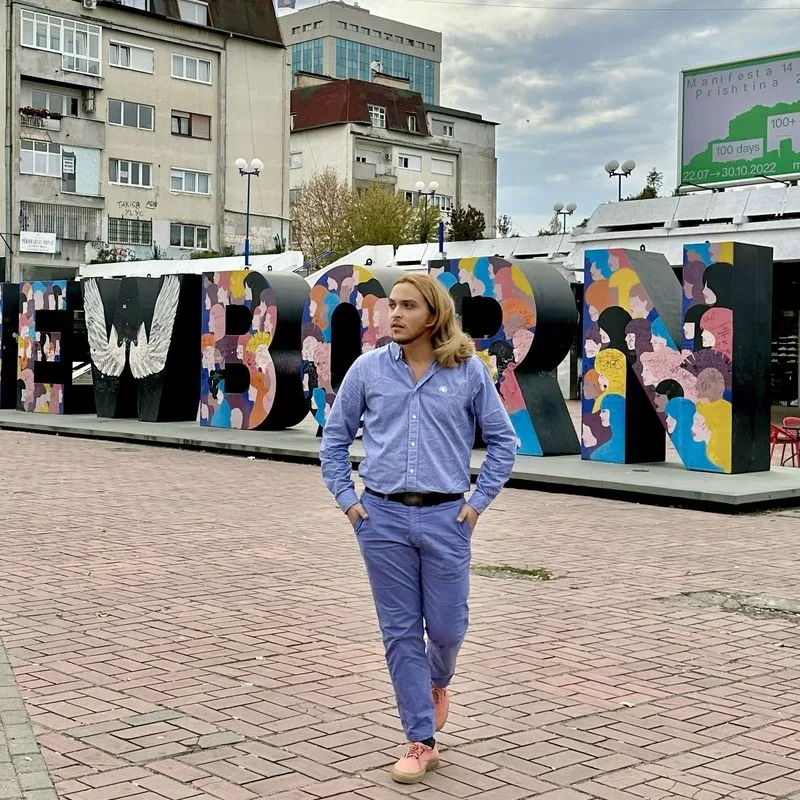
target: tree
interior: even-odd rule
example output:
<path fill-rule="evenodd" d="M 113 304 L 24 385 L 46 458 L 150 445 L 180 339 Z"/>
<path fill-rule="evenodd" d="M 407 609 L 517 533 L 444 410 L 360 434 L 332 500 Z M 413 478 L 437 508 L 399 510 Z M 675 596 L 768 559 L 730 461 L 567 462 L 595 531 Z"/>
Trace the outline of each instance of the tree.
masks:
<path fill-rule="evenodd" d="M 419 242 L 423 234 L 428 235 L 435 230 L 439 208 L 428 206 L 427 220 L 423 226 L 424 210 L 422 206 L 415 207 L 408 203 L 404 196 L 382 186 L 376 185 L 360 191 L 351 191 L 344 207 L 341 221 L 342 225 L 335 250 L 342 255 L 366 245 L 391 245 L 395 247 L 414 242 Z"/>
<path fill-rule="evenodd" d="M 484 213 L 470 205 L 465 209 L 459 206 L 453 210 L 447 232 L 448 241 L 454 242 L 459 241 L 471 241 L 483 239 L 486 226 Z"/>
<path fill-rule="evenodd" d="M 643 190 L 636 195 L 630 196 L 625 200 L 639 200 L 654 199 L 658 197 L 661 188 L 663 184 L 664 176 L 656 167 L 653 167 L 648 174 L 646 180 L 646 184 Z"/>
<path fill-rule="evenodd" d="M 496 227 L 499 238 L 516 238 L 519 234 L 514 229 L 512 220 L 509 215 L 500 215 L 497 219 Z"/>
<path fill-rule="evenodd" d="M 556 212 L 554 212 L 547 228 L 540 229 L 537 236 L 544 236 L 557 235 L 562 232 L 562 224 L 560 219 L 560 215 Z"/>
<path fill-rule="evenodd" d="M 412 232 L 409 243 L 414 243 L 433 242 L 437 241 L 438 227 L 440 219 L 440 210 L 438 206 L 428 201 L 426 208 L 424 199 L 415 207 L 415 214 Z"/>
<path fill-rule="evenodd" d="M 336 254 L 341 246 L 344 229 L 344 216 L 353 192 L 333 168 L 328 167 L 323 171 L 315 174 L 301 185 L 296 202 L 292 204 L 291 211 L 293 226 L 293 237 L 296 247 L 302 250 L 306 259 L 315 261 L 317 267 L 324 266 L 330 259 L 318 260 L 322 254 L 330 250 Z"/>

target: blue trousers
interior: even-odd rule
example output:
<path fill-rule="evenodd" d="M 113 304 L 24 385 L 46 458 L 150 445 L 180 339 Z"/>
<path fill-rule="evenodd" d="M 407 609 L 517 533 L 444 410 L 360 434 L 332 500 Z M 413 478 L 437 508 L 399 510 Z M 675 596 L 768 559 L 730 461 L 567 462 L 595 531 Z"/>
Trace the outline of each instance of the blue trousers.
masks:
<path fill-rule="evenodd" d="M 446 687 L 453 678 L 458 653 L 467 632 L 471 533 L 469 522 L 458 523 L 456 518 L 463 505 L 463 500 L 427 507 L 410 507 L 363 493 L 362 502 L 370 517 L 357 523 L 356 534 L 370 582 L 402 726 L 409 741 L 422 741 L 435 736 L 434 711 L 431 686 Z"/>

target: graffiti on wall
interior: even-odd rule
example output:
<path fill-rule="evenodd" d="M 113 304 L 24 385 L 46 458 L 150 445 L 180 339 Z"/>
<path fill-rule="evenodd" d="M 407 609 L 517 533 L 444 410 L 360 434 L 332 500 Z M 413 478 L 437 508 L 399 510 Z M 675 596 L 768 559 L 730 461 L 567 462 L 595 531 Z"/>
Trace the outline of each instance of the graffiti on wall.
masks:
<path fill-rule="evenodd" d="M 579 453 L 579 444 L 554 371 L 568 353 L 575 336 L 578 318 L 570 286 L 553 266 L 540 262 L 520 262 L 494 257 L 456 259 L 431 263 L 430 272 L 447 287 L 455 303 L 457 315 L 465 331 L 473 337 L 478 355 L 484 362 L 493 378 L 516 432 L 519 453 L 527 455 L 558 455 Z"/>
<path fill-rule="evenodd" d="M 170 275 L 159 278 L 88 279 L 82 283 L 86 324 L 93 368 L 93 380 L 98 416 L 112 418 L 137 417 L 143 421 L 169 421 L 196 419 L 200 369 L 196 335 L 200 324 L 200 275 Z"/>
<path fill-rule="evenodd" d="M 390 316 L 388 298 L 395 281 L 404 274 L 401 270 L 350 265 L 341 265 L 327 272 L 311 287 L 302 318 L 302 357 L 303 389 L 313 415 L 320 428 L 324 427 L 340 384 L 352 364 L 361 353 L 383 346 L 391 341 Z"/>
<path fill-rule="evenodd" d="M 0 282 L 0 409 L 15 409 L 17 404 L 17 369 L 19 306 L 19 284 Z"/>
<path fill-rule="evenodd" d="M 682 289 L 663 255 L 628 250 L 602 250 L 586 252 L 582 418 L 582 458 L 619 463 L 664 460 L 665 429 L 686 468 L 694 470 L 725 473 L 767 470 L 769 417 L 768 374 L 771 308 L 771 249 L 723 242 L 685 247 Z M 738 345 L 734 354 L 734 334 Z"/>
<path fill-rule="evenodd" d="M 308 407 L 302 393 L 300 342 L 300 323 L 309 285 L 296 274 L 264 273 L 244 270 L 208 274 L 203 277 L 201 333 L 201 377 L 199 422 L 204 426 L 250 430 L 286 428 L 295 425 L 307 415 Z"/>

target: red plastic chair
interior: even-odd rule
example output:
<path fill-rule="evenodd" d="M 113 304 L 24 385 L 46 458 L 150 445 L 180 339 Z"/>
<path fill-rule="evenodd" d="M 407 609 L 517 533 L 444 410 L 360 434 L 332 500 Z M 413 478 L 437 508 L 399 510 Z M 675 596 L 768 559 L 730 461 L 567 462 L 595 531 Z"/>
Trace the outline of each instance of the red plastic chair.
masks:
<path fill-rule="evenodd" d="M 789 421 L 796 421 L 796 426 L 790 425 L 787 427 L 783 427 L 773 424 L 770 427 L 770 444 L 771 446 L 770 455 L 771 460 L 776 446 L 781 445 L 782 449 L 781 456 L 781 466 L 785 465 L 790 459 L 793 467 L 800 467 L 800 418 L 792 417 L 787 417 L 784 421 L 784 426 Z M 789 456 L 785 455 L 787 447 L 791 450 Z"/>

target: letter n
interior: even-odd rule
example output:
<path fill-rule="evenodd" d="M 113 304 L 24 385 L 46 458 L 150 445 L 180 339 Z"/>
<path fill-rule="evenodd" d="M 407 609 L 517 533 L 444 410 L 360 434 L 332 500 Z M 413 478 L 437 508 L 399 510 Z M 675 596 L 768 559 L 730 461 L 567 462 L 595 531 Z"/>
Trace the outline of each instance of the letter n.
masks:
<path fill-rule="evenodd" d="M 685 246 L 682 289 L 664 255 L 630 250 L 588 250 L 585 255 L 583 400 L 582 405 L 582 458 L 623 464 L 665 460 L 665 428 L 686 469 L 709 472 L 743 473 L 769 470 L 770 383 L 769 378 L 772 286 L 772 248 L 730 242 Z"/>
<path fill-rule="evenodd" d="M 17 368 L 19 308 L 19 284 L 0 282 L 0 409 L 15 409 L 17 405 Z"/>
<path fill-rule="evenodd" d="M 73 364 L 90 361 L 86 330 L 76 324 L 75 313 L 83 309 L 80 285 L 75 281 L 58 281 L 50 282 L 34 281 L 21 284 L 19 302 L 18 354 L 18 373 L 19 390 L 17 410 L 55 414 L 93 413 L 95 409 L 93 390 L 90 382 L 73 384 Z"/>
<path fill-rule="evenodd" d="M 429 264 L 430 272 L 447 287 L 454 301 L 462 327 L 474 340 L 477 353 L 490 371 L 516 432 L 519 454 L 539 456 L 577 454 L 580 450 L 572 421 L 557 380 L 555 370 L 568 354 L 576 333 L 578 316 L 570 286 L 555 268 L 543 262 L 506 260 L 498 257 L 434 261 Z"/>

